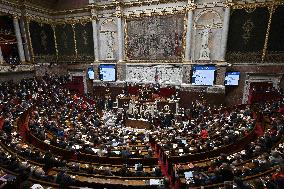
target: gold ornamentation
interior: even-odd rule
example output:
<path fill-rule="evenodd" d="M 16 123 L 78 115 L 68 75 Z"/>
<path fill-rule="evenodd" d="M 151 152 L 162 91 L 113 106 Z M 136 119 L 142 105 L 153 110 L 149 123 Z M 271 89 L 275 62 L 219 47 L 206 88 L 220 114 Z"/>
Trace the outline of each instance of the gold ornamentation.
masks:
<path fill-rule="evenodd" d="M 122 11 L 120 6 L 118 6 L 116 7 L 115 16 L 119 18 L 122 17 Z"/>
<path fill-rule="evenodd" d="M 262 59 L 261 57 L 262 62 L 264 61 L 267 51 L 268 41 L 270 33 L 272 18 L 273 14 L 275 10 L 275 8 L 273 4 L 270 8 L 269 6 L 269 19 L 267 28 L 266 33 L 264 45 L 262 53 Z"/>
<path fill-rule="evenodd" d="M 68 48 L 67 39 L 67 35 L 64 30 L 63 32 L 62 30 L 61 38 L 62 36 L 63 42 L 63 46 L 66 50 Z"/>
<path fill-rule="evenodd" d="M 283 63 L 284 57 L 284 53 L 282 52 L 283 53 L 279 52 L 270 52 L 266 54 L 265 57 L 265 61 L 269 62 L 270 63 L 278 62 Z"/>
<path fill-rule="evenodd" d="M 242 1 L 238 2 L 229 2 L 225 3 L 227 7 L 228 6 L 229 6 L 233 8 L 234 9 L 254 9 L 258 7 L 268 7 L 275 6 L 284 5 L 284 1 L 282 0 L 277 0 L 279 1 L 275 0 L 277 1 L 273 1 L 259 2 L 243 3 Z"/>
<path fill-rule="evenodd" d="M 50 9 L 45 8 L 31 4 L 27 1 L 23 1 L 18 4 L 14 2 L 5 1 L 1 0 L 1 3 L 13 8 L 15 10 L 22 10 L 20 9 L 30 10 L 26 13 L 25 17 L 31 20 L 37 21 L 41 23 L 45 23 L 54 25 L 56 24 L 79 23 L 83 23 L 91 21 L 98 18 L 95 16 L 85 16 L 73 17 L 78 13 L 84 13 L 88 12 L 93 9 L 98 10 L 114 9 L 119 6 L 124 9 L 130 7 L 137 7 L 163 4 L 170 3 L 184 2 L 184 0 L 156 0 L 148 1 L 150 0 L 130 1 L 115 1 L 111 3 L 102 5 L 92 4 L 82 8 L 69 10 L 63 10 L 57 11 Z M 284 5 L 284 1 L 280 0 L 260 2 L 255 1 L 243 3 L 244 2 L 236 1 L 226 0 L 223 6 L 226 7 L 231 7 L 234 9 L 245 9 L 249 11 L 253 10 L 258 7 L 271 7 L 271 5 L 277 6 L 280 5 Z M 190 9 L 194 9 L 198 5 L 194 4 L 194 0 L 188 0 L 187 6 L 182 8 L 182 11 L 178 8 L 174 8 L 164 11 L 163 13 L 161 9 L 154 9 L 144 14 L 140 14 L 139 11 L 128 15 L 125 15 L 120 12 L 122 17 L 129 18 L 138 18 L 143 16 L 147 16 L 162 15 L 184 13 Z M 28 41 L 30 44 L 30 50 L 34 60 L 34 57 L 30 34 L 29 31 L 29 27 L 27 27 L 28 37 Z M 55 46 L 57 57 L 58 59 L 57 41 L 56 43 L 55 29 L 54 34 Z M 267 28 L 267 31 L 265 41 L 268 41 L 269 37 L 270 28 Z M 263 50 L 263 57 L 265 57 L 267 46 L 265 42 Z M 20 14 L 16 12 L 10 13 L 16 16 L 20 16 Z M 124 30 L 125 31 L 127 30 L 127 25 L 125 25 Z M 32 16 L 33 12 L 37 12 L 37 15 L 33 15 Z M 125 33 L 124 38 L 127 39 L 127 34 Z M 127 45 L 127 40 L 125 41 L 125 49 Z M 212 3 L 216 5 L 217 1 Z M 146 60 L 141 60 L 144 62 Z M 45 16 L 38 16 L 43 15 Z"/>
<path fill-rule="evenodd" d="M 87 32 L 84 28 L 84 31 L 82 33 L 83 43 L 86 47 L 88 45 L 88 41 Z"/>
<path fill-rule="evenodd" d="M 253 13 L 256 9 L 256 7 L 251 7 L 253 8 L 245 8 L 244 10 L 249 14 Z"/>
<path fill-rule="evenodd" d="M 145 10 L 138 10 L 140 9 L 130 12 L 124 12 L 123 17 L 126 19 L 134 19 L 143 17 L 160 16 L 169 15 L 184 14 L 187 12 L 187 8 L 183 6 L 179 6 L 181 7 L 170 7 L 158 8 L 150 9 L 146 12 Z"/>
<path fill-rule="evenodd" d="M 77 46 L 76 35 L 75 28 L 75 24 L 70 25 L 72 26 L 73 36 L 74 43 L 75 55 L 77 58 L 78 54 Z"/>
<path fill-rule="evenodd" d="M 44 49 L 44 51 L 47 51 L 47 36 L 44 30 L 42 30 L 40 34 L 41 38 L 41 43 Z"/>
<path fill-rule="evenodd" d="M 54 40 L 55 44 L 56 58 L 56 62 L 58 59 L 58 47 L 56 35 L 56 30 L 55 25 L 52 25 Z"/>
<path fill-rule="evenodd" d="M 243 31 L 242 37 L 244 41 L 245 44 L 247 44 L 251 37 L 251 33 L 254 27 L 254 24 L 251 19 L 248 19 L 243 25 L 242 27 Z"/>
<path fill-rule="evenodd" d="M 250 62 L 259 63 L 259 62 L 261 59 L 261 52 L 244 52 L 246 53 L 240 52 L 227 52 L 226 55 L 226 60 L 232 63 L 246 62 Z"/>

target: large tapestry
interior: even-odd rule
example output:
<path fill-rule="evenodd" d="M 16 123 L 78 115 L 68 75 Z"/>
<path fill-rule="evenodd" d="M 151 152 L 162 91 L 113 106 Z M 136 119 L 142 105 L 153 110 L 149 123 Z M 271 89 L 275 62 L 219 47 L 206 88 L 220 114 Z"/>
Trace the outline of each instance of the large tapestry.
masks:
<path fill-rule="evenodd" d="M 269 38 L 268 43 L 268 49 L 267 60 L 270 61 L 283 61 L 284 55 L 284 6 L 279 6 L 275 11 L 273 14 L 272 19 L 271 25 Z"/>
<path fill-rule="evenodd" d="M 74 34 L 73 29 L 71 25 L 72 24 L 60 24 L 62 25 L 57 25 L 55 29 L 57 46 L 58 51 L 59 59 L 66 60 L 72 57 L 75 57 L 75 51 Z"/>
<path fill-rule="evenodd" d="M 40 23 L 33 21 L 31 21 L 29 25 L 30 34 L 33 50 L 33 52 L 36 58 L 45 59 L 45 60 L 49 58 L 47 57 L 54 58 L 56 54 L 55 45 L 54 35 L 52 27 L 50 24 L 46 24 Z"/>
<path fill-rule="evenodd" d="M 84 59 L 93 59 L 94 57 L 94 52 L 93 35 L 92 23 L 88 22 L 86 23 L 79 23 L 75 24 L 75 30 L 76 42 L 78 57 Z"/>
<path fill-rule="evenodd" d="M 127 21 L 127 52 L 126 52 L 128 59 L 133 60 L 176 60 L 181 58 L 183 49 L 182 49 L 184 26 L 184 15 L 180 14 L 181 15 L 157 16 L 149 17 L 145 17 L 137 19 L 132 19 Z"/>
<path fill-rule="evenodd" d="M 261 56 L 264 45 L 266 32 L 268 24 L 269 12 L 267 8 L 258 8 L 254 9 L 236 9 L 232 11 L 230 18 L 229 32 L 228 41 L 227 52 L 226 57 L 227 55 L 227 60 L 232 61 L 249 61 L 256 62 L 261 60 Z"/>

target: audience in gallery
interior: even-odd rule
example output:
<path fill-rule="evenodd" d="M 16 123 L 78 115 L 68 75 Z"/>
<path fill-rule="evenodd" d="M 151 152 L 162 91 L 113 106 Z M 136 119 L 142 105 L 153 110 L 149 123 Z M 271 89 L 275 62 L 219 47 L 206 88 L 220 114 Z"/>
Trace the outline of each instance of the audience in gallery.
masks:
<path fill-rule="evenodd" d="M 240 180 L 242 178 L 264 172 L 275 166 L 279 166 L 283 167 L 284 148 L 283 143 L 284 119 L 283 115 L 279 113 L 280 102 L 275 102 L 273 103 L 266 103 L 259 106 L 260 111 L 264 113 L 264 117 L 270 118 L 263 121 L 269 121 L 265 133 L 255 141 L 245 147 L 242 151 L 231 154 L 222 154 L 219 158 L 212 160 L 209 166 L 196 166 L 191 163 L 185 165 L 177 164 L 175 167 L 175 173 L 177 178 L 184 177 L 184 172 L 193 171 L 193 179 L 187 182 L 193 182 L 197 185 L 201 186 L 216 183 L 223 181 L 233 181 L 238 185 L 242 185 L 236 188 L 253 188 Z M 266 188 L 277 188 L 277 186 L 281 185 L 281 181 L 276 183 L 271 177 L 265 177 L 260 183 L 266 183 Z M 257 185 L 257 183 L 252 183 L 252 185 Z"/>
<path fill-rule="evenodd" d="M 120 116 L 113 122 L 118 124 L 108 124 L 110 119 L 115 118 L 115 113 L 112 109 L 104 112 L 103 120 L 100 120 L 100 116 L 96 113 L 96 109 L 82 100 L 81 98 L 68 93 L 66 90 L 58 90 L 58 94 L 56 93 L 52 96 L 43 94 L 34 111 L 30 119 L 30 127 L 40 139 L 45 140 L 46 143 L 70 150 L 94 154 L 101 156 L 107 156 L 142 157 L 141 152 L 147 149 L 148 153 L 145 157 L 152 157 L 152 150 L 150 145 L 148 145 L 150 135 L 165 149 L 170 150 L 172 156 L 176 155 L 173 145 L 183 148 L 182 154 L 194 153 L 200 151 L 208 151 L 227 144 L 233 143 L 239 138 L 248 133 L 253 127 L 255 121 L 252 117 L 250 109 L 232 111 L 229 116 L 222 114 L 212 115 L 211 109 L 206 107 L 200 102 L 193 103 L 190 116 L 181 118 L 181 116 L 176 117 L 172 114 L 166 114 L 159 112 L 154 119 L 155 125 L 151 130 L 146 130 L 141 132 L 127 128 L 120 124 L 126 121 L 118 119 L 127 119 L 128 116 Z M 138 140 L 143 144 L 140 147 L 134 146 Z M 209 134 L 213 134 L 214 140 L 210 140 Z M 52 132 L 52 138 L 48 133 Z M 56 104 L 50 102 L 61 102 Z M 130 150 L 134 150 L 131 155 Z"/>
<path fill-rule="evenodd" d="M 193 171 L 193 181 L 195 184 L 200 186 L 223 182 L 224 181 L 233 181 L 234 178 L 242 178 L 264 172 L 270 169 L 271 167 L 279 165 L 283 165 L 283 155 L 284 148 L 283 143 L 278 143 L 283 132 L 279 130 L 276 136 L 271 135 L 267 132 L 264 137 L 259 138 L 256 142 L 252 142 L 250 145 L 240 152 L 235 153 L 230 155 L 221 154 L 221 156 L 216 159 L 212 160 L 209 166 L 201 166 L 195 165 L 191 163 L 188 165 L 177 165 L 175 171 L 176 169 L 176 178 L 183 176 L 184 172 Z M 274 137 L 275 141 L 271 141 Z M 276 146 L 275 148 L 271 147 Z M 272 146 L 269 145 L 273 144 Z"/>
<path fill-rule="evenodd" d="M 2 141 L 21 156 L 45 164 L 45 167 L 37 167 L 24 162 L 8 153 L 1 147 L 0 156 L 1 166 L 22 174 L 21 179 L 30 176 L 49 181 L 55 181 L 64 187 L 66 183 L 61 181 L 66 179 L 67 184 L 72 184 L 73 180 L 68 175 L 65 170 L 76 172 L 80 171 L 94 174 L 131 176 L 131 173 L 127 165 L 121 167 L 120 171 L 112 172 L 108 167 L 98 168 L 91 166 L 84 170 L 79 163 L 62 161 L 62 157 L 57 157 L 48 152 L 44 153 L 24 142 L 14 126 L 17 118 L 30 107 L 34 107 L 30 117 L 29 127 L 36 136 L 47 143 L 69 150 L 73 150 L 77 153 L 89 153 L 101 156 L 116 156 L 128 158 L 138 157 L 149 158 L 154 156 L 154 149 L 149 143 L 150 137 L 171 156 L 192 154 L 203 151 L 208 151 L 237 142 L 239 138 L 246 136 L 253 128 L 256 121 L 253 116 L 253 112 L 250 105 L 243 109 L 237 109 L 230 111 L 223 111 L 224 107 L 209 106 L 200 101 L 194 102 L 188 110 L 182 110 L 176 115 L 161 121 L 164 114 L 158 114 L 154 119 L 155 126 L 149 130 L 140 131 L 124 127 L 122 119 L 127 119 L 127 115 L 117 118 L 115 110 L 110 107 L 103 111 L 104 117 L 100 115 L 95 105 L 87 103 L 84 99 L 67 91 L 60 86 L 68 81 L 68 77 L 46 76 L 45 77 L 22 80 L 18 85 L 10 82 L 1 84 L 0 95 L 0 106 L 3 122 L 1 136 Z M 202 168 L 194 167 L 196 184 L 201 185 L 236 179 L 235 183 L 246 186 L 235 176 L 243 177 L 267 170 L 271 166 L 283 164 L 283 148 L 282 144 L 272 150 L 274 146 L 283 136 L 283 118 L 275 112 L 282 105 L 282 101 L 262 104 L 258 107 L 261 112 L 270 116 L 271 122 L 264 135 L 240 152 L 226 156 L 222 155 L 214 161 L 210 167 Z M 281 185 L 283 170 L 280 174 L 275 173 L 269 179 L 272 185 Z M 56 177 L 49 177 L 46 172 L 53 167 L 62 167 L 62 171 Z M 244 166 L 241 170 L 238 165 L 253 157 L 253 169 Z M 151 176 L 143 174 L 143 165 L 139 165 L 134 176 Z M 161 176 L 161 169 L 157 166 L 151 175 Z M 186 170 L 181 167 L 177 169 L 177 175 Z M 138 140 L 141 145 L 142 149 L 137 146 Z M 140 154 L 144 150 L 148 152 L 144 155 Z M 175 149 L 184 149 L 179 152 Z M 255 186 L 259 183 L 256 179 Z M 134 154 L 130 153 L 134 149 Z"/>

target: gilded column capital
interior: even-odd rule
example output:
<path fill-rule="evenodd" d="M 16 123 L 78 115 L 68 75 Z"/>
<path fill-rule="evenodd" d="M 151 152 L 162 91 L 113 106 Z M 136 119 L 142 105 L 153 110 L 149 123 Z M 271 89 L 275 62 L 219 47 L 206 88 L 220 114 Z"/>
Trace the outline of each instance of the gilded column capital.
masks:
<path fill-rule="evenodd" d="M 186 11 L 190 11 L 196 9 L 197 7 L 197 6 L 194 2 L 188 1 L 188 4 L 186 6 Z"/>
<path fill-rule="evenodd" d="M 226 0 L 224 3 L 224 7 L 227 8 L 231 7 L 235 4 L 231 1 L 233 0 Z"/>
<path fill-rule="evenodd" d="M 98 20 L 97 10 L 93 7 L 91 10 L 91 19 L 94 20 Z"/>
<path fill-rule="evenodd" d="M 115 12 L 115 16 L 121 18 L 122 16 L 122 10 L 121 6 L 118 5 L 116 8 Z"/>
<path fill-rule="evenodd" d="M 18 15 L 12 15 L 13 20 L 14 19 L 18 19 L 17 20 L 21 17 Z"/>

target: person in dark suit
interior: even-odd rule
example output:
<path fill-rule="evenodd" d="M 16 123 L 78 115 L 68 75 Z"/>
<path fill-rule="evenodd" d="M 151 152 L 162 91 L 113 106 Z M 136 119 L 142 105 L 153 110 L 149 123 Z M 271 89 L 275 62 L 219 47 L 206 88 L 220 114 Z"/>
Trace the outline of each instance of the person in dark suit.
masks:
<path fill-rule="evenodd" d="M 50 152 L 46 152 L 44 158 L 43 162 L 44 160 L 44 165 L 43 170 L 46 172 L 53 167 L 54 167 L 54 163 L 52 154 Z"/>
<path fill-rule="evenodd" d="M 65 189 L 69 186 L 72 185 L 73 181 L 74 182 L 72 178 L 66 173 L 65 169 L 63 169 L 57 174 L 56 179 L 56 183 L 59 184 L 59 189 Z"/>
<path fill-rule="evenodd" d="M 232 169 L 228 164 L 224 163 L 220 166 L 219 173 L 223 181 L 233 181 L 234 177 L 234 174 Z"/>
<path fill-rule="evenodd" d="M 253 188 L 239 177 L 235 177 L 234 180 L 235 185 L 236 189 L 251 189 Z"/>

